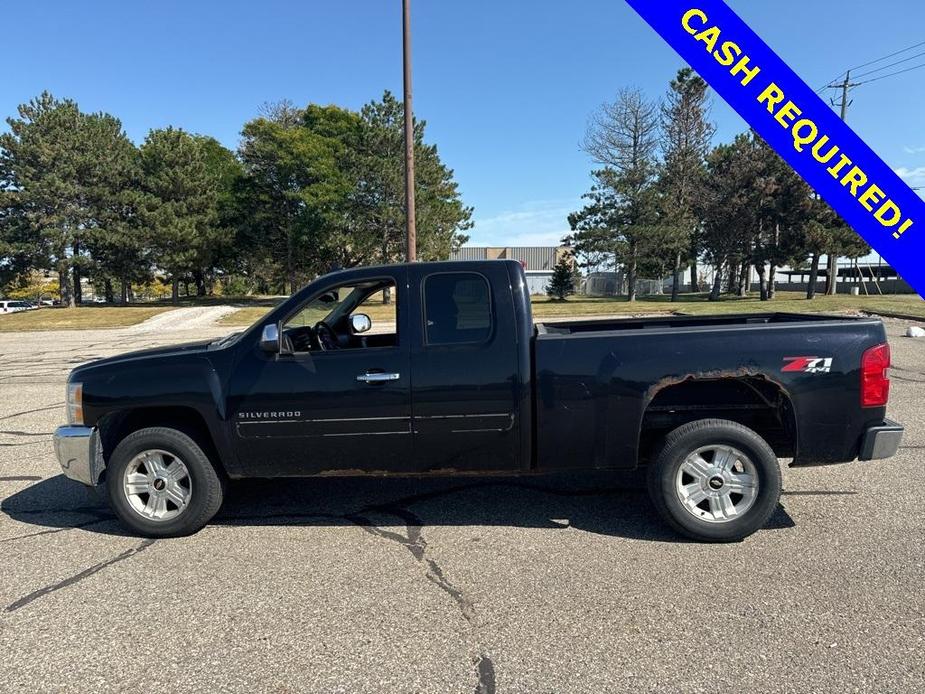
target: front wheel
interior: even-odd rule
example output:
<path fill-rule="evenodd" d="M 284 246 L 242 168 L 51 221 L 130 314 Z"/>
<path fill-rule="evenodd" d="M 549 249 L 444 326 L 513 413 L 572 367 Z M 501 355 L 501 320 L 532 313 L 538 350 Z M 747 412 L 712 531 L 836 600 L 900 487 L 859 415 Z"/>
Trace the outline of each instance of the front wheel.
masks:
<path fill-rule="evenodd" d="M 704 419 L 685 424 L 668 434 L 648 473 L 648 487 L 651 498 L 662 517 L 677 531 L 694 539 L 711 542 L 724 542 L 741 540 L 764 526 L 777 507 L 781 491 L 781 474 L 777 458 L 771 448 L 756 432 L 736 422 L 716 419 Z"/>
<path fill-rule="evenodd" d="M 219 511 L 223 496 L 222 480 L 201 447 L 184 432 L 165 427 L 151 427 L 134 432 L 120 442 L 111 455 L 106 471 L 106 491 L 110 505 L 123 524 L 136 533 L 148 537 L 173 537 L 191 534 L 202 528 Z"/>

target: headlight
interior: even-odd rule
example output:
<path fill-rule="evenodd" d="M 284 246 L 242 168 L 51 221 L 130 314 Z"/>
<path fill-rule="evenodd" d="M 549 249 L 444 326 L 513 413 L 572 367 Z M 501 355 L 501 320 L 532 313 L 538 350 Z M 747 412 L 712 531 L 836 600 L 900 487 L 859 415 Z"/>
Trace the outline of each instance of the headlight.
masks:
<path fill-rule="evenodd" d="M 82 403 L 83 387 L 82 383 L 74 382 L 69 382 L 67 386 L 66 402 L 67 408 L 68 425 L 83 425 L 84 421 Z"/>

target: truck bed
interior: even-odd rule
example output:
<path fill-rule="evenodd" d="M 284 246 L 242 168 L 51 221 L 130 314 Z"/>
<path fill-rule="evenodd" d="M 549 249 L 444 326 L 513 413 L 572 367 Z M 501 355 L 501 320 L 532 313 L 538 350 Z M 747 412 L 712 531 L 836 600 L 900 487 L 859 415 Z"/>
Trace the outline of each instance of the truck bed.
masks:
<path fill-rule="evenodd" d="M 678 316 L 537 323 L 533 343 L 537 466 L 542 470 L 574 467 L 630 468 L 646 457 L 640 432 L 651 427 L 654 417 L 666 417 L 696 406 L 699 412 L 712 408 L 740 420 L 747 412 L 759 418 L 765 399 L 785 400 L 787 420 L 779 423 L 781 437 L 793 430 L 796 450 L 776 450 L 780 457 L 795 457 L 795 464 L 821 464 L 855 459 L 865 427 L 882 422 L 886 409 L 860 407 L 860 364 L 863 351 L 887 341 L 881 320 L 875 318 L 779 313 L 712 316 Z M 733 380 L 742 387 L 734 392 L 724 385 Z"/>

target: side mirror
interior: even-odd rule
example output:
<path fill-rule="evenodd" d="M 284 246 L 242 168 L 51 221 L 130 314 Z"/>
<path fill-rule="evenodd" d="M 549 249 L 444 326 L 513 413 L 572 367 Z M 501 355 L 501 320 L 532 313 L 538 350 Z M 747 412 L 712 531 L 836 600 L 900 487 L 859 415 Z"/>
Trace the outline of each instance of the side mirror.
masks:
<path fill-rule="evenodd" d="M 366 332 L 371 329 L 371 320 L 369 316 L 365 314 L 360 313 L 358 314 L 353 314 L 350 318 L 351 327 L 354 334 L 358 334 Z"/>
<path fill-rule="evenodd" d="M 261 350 L 272 353 L 278 353 L 280 349 L 279 330 L 276 324 L 264 325 L 262 332 L 259 345 Z"/>

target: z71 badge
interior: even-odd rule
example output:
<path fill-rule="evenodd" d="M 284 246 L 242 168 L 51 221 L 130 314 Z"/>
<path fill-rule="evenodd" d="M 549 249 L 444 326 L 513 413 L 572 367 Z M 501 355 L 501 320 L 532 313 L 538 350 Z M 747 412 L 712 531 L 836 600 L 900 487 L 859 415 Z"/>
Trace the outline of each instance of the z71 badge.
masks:
<path fill-rule="evenodd" d="M 784 357 L 786 363 L 781 372 L 827 373 L 831 372 L 833 358 L 810 356 L 803 356 L 799 357 Z"/>

